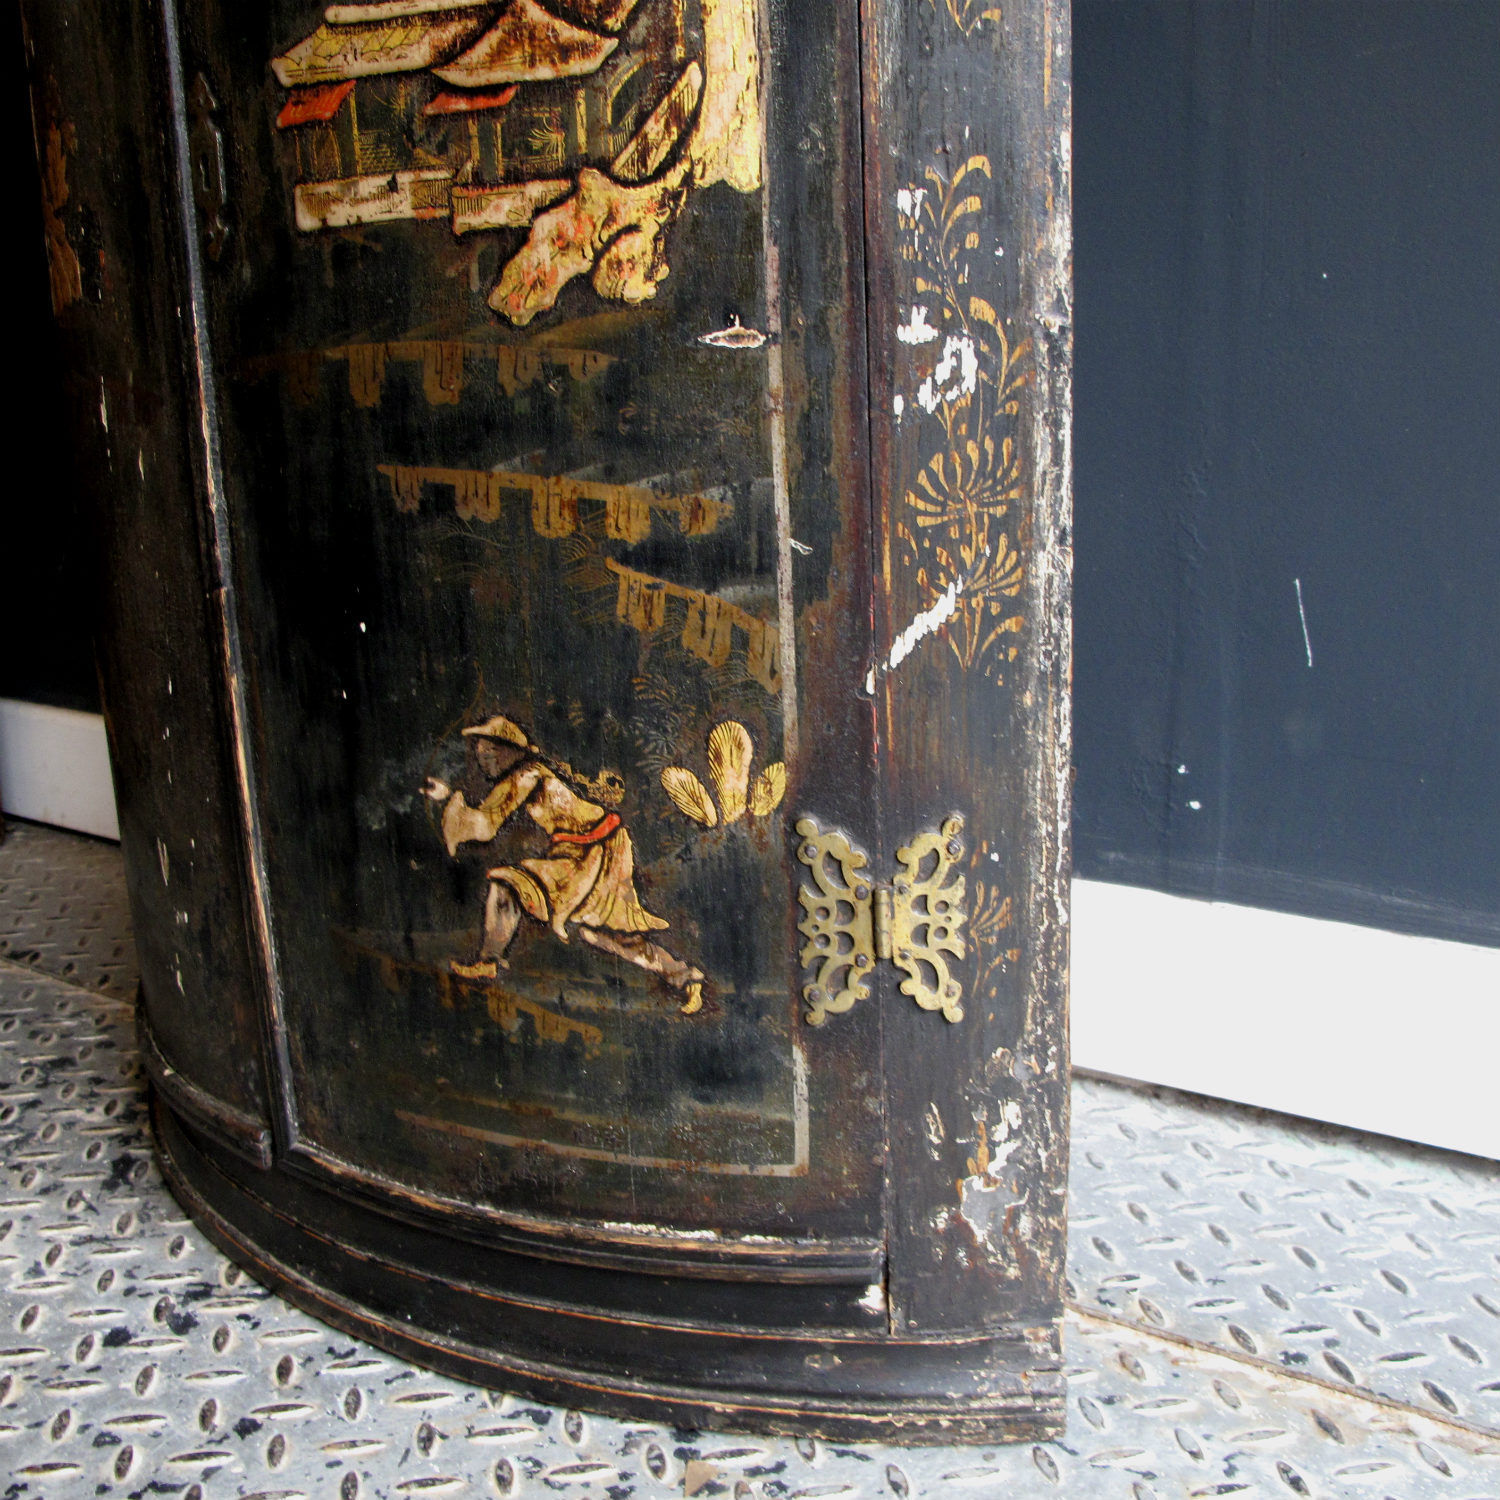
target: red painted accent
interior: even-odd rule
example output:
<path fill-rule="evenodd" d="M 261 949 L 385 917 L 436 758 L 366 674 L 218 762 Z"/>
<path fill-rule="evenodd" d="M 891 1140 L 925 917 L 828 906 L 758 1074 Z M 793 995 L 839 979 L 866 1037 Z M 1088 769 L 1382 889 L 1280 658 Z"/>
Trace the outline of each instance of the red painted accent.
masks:
<path fill-rule="evenodd" d="M 497 91 L 473 93 L 440 92 L 424 106 L 421 112 L 423 117 L 473 113 L 500 108 L 508 104 L 517 93 L 517 85 L 513 84 Z"/>
<path fill-rule="evenodd" d="M 336 83 L 295 89 L 280 110 L 276 122 L 277 127 L 282 129 L 313 123 L 328 123 L 335 117 L 343 103 L 356 86 L 352 79 Z"/>
<path fill-rule="evenodd" d="M 585 833 L 553 832 L 552 837 L 553 841 L 576 845 L 587 845 L 600 842 L 621 826 L 621 817 L 616 813 L 610 812 L 592 829 Z"/>

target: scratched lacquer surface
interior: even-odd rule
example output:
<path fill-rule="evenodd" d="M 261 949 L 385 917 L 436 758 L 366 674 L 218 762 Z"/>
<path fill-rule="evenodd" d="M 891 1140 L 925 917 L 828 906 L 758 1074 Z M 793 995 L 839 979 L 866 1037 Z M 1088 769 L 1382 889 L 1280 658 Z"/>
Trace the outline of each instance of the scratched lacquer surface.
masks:
<path fill-rule="evenodd" d="M 852 1017 L 835 1048 L 811 1058 L 800 1016 L 792 816 L 805 804 L 862 831 L 872 783 L 869 717 L 855 689 L 868 661 L 868 499 L 862 475 L 858 183 L 835 110 L 838 17 L 822 0 L 798 14 L 798 46 L 779 45 L 755 0 L 401 0 L 323 7 L 210 7 L 185 21 L 191 53 L 215 60 L 191 84 L 193 129 L 224 162 L 222 184 L 197 175 L 212 362 L 224 435 L 224 492 L 246 650 L 246 730 L 264 842 L 284 1134 L 312 1165 L 476 1206 L 759 1233 L 878 1234 L 879 1062 L 873 1021 Z"/>

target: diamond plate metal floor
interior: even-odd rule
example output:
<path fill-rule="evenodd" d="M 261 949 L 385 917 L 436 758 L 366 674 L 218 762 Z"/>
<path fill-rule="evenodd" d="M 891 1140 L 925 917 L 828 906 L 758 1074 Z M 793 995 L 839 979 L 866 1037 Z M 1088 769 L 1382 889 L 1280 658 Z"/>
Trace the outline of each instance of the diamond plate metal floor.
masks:
<path fill-rule="evenodd" d="M 1270 1116 L 1086 1079 L 1075 1084 L 1068 1435 L 1057 1443 L 1000 1448 L 902 1450 L 717 1436 L 551 1410 L 434 1376 L 317 1324 L 245 1278 L 195 1231 L 166 1192 L 151 1157 L 129 1007 L 130 945 L 116 849 L 21 824 L 0 849 L 0 1465 L 10 1474 L 6 1496 L 178 1496 L 183 1500 L 465 1496 L 716 1497 L 732 1500 L 954 1496 L 1142 1500 L 1208 1496 L 1500 1500 L 1500 1167 Z"/>
<path fill-rule="evenodd" d="M 130 916 L 124 887 L 122 858 L 117 844 L 11 820 L 0 848 L 0 956 L 92 990 L 131 1001 L 137 979 Z"/>

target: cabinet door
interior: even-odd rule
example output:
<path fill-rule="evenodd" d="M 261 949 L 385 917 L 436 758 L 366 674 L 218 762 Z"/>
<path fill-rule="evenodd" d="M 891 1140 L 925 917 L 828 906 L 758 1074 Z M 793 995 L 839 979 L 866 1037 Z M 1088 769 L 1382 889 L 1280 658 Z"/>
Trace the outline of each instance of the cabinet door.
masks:
<path fill-rule="evenodd" d="M 807 0 L 786 23 L 750 0 L 415 0 L 330 6 L 299 0 L 249 7 L 210 0 L 182 22 L 211 420 L 218 424 L 219 544 L 231 552 L 241 742 L 255 827 L 281 1158 L 350 1188 L 546 1245 L 606 1241 L 616 1252 L 824 1268 L 861 1289 L 882 1275 L 883 1104 L 878 1015 L 870 1005 L 821 1030 L 805 1025 L 797 819 L 804 809 L 874 847 L 874 710 L 861 685 L 873 654 L 856 41 L 849 5 Z M 848 1316 L 883 1325 L 881 1305 Z"/>

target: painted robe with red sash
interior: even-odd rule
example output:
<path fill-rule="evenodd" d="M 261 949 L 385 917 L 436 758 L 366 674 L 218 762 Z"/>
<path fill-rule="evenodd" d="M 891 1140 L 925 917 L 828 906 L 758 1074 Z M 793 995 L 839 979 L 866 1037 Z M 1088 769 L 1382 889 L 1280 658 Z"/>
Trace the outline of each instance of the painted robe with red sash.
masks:
<path fill-rule="evenodd" d="M 470 807 L 461 791 L 452 795 L 443 810 L 442 829 L 450 856 L 465 842 L 490 842 L 513 814 L 522 808 L 552 840 L 545 855 L 490 869 L 487 877 L 510 887 L 525 912 L 567 942 L 566 925 L 570 923 L 622 933 L 641 933 L 665 929 L 670 925 L 644 909 L 634 887 L 634 854 L 630 836 L 617 814 L 579 796 L 543 760 L 524 759 L 496 783 L 477 807 Z"/>

